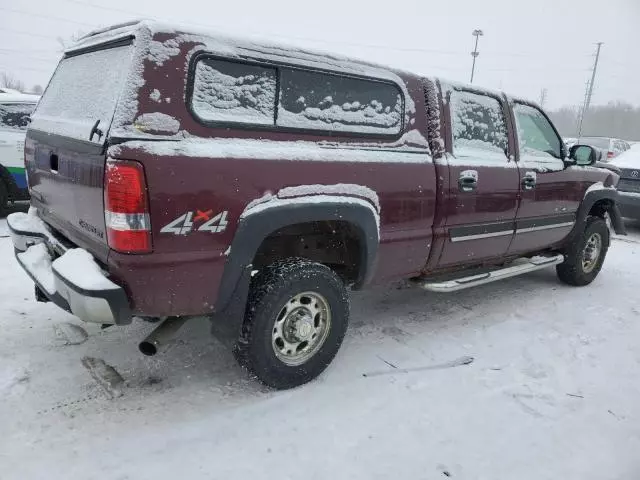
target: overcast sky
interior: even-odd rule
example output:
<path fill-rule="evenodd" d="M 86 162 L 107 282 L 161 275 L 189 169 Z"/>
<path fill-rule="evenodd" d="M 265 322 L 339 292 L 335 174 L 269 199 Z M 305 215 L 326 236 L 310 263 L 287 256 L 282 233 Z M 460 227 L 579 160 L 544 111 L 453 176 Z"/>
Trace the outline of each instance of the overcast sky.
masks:
<path fill-rule="evenodd" d="M 79 32 L 87 32 L 96 27 L 141 17 L 161 19 L 254 38 L 265 38 L 367 59 L 417 72 L 468 82 L 471 68 L 474 29 L 479 28 L 485 33 L 480 39 L 475 82 L 539 101 L 542 88 L 548 89 L 546 107 L 555 108 L 564 105 L 578 105 L 583 101 L 586 82 L 589 78 L 597 42 L 604 42 L 597 73 L 592 104 L 605 104 L 610 101 L 623 100 L 640 106 L 640 0 L 423 0 L 387 1 L 325 0 L 314 2 L 295 0 L 254 0 L 230 1 L 180 0 L 176 2 L 152 0 L 108 0 L 31 0 L 27 2 L 0 0 L 0 72 L 6 71 L 30 85 L 46 85 L 60 54 L 59 37 L 66 40 Z"/>

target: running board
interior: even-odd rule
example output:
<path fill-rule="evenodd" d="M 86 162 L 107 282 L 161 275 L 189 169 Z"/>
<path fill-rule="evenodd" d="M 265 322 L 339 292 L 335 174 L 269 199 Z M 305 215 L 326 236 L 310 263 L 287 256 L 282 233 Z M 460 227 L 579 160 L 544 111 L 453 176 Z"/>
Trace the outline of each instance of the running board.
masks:
<path fill-rule="evenodd" d="M 452 292 L 477 286 L 512 277 L 538 270 L 562 263 L 564 260 L 564 256 L 560 254 L 551 257 L 541 256 L 537 256 L 530 258 L 522 258 L 511 263 L 508 267 L 476 275 L 440 282 L 422 282 L 418 281 L 418 285 L 425 290 L 436 292 Z"/>

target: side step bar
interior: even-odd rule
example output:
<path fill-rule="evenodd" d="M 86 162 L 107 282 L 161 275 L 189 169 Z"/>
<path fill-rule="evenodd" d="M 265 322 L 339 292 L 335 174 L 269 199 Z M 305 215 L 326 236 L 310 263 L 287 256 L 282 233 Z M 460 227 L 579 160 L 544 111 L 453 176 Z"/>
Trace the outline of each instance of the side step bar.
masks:
<path fill-rule="evenodd" d="M 418 286 L 426 290 L 436 292 L 452 292 L 485 284 L 549 267 L 563 262 L 565 257 L 561 254 L 549 257 L 541 256 L 516 260 L 507 267 L 489 272 L 484 273 L 441 282 L 420 282 L 418 279 Z"/>

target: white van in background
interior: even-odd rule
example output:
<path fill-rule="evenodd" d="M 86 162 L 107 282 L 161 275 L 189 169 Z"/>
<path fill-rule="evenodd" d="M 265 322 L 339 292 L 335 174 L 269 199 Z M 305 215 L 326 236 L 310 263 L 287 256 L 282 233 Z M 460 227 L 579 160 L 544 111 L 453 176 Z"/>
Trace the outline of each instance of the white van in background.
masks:
<path fill-rule="evenodd" d="M 37 95 L 23 94 L 15 90 L 0 87 L 0 216 L 10 202 L 29 199 L 27 183 L 24 165 L 24 145 L 26 130 L 29 122 L 29 118 L 35 107 L 40 97 Z"/>

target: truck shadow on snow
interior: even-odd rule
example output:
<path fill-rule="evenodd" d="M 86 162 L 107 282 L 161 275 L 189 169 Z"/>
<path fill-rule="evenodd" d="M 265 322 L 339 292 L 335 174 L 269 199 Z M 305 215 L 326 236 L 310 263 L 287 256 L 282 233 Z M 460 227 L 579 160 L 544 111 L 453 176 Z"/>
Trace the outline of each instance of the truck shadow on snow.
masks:
<path fill-rule="evenodd" d="M 384 357 L 391 350 L 414 345 L 428 352 L 430 344 L 437 345 L 440 334 L 448 334 L 450 329 L 468 329 L 472 331 L 514 319 L 527 318 L 541 295 L 551 302 L 556 294 L 559 299 L 571 288 L 560 284 L 552 268 L 503 282 L 499 282 L 449 294 L 437 294 L 424 291 L 403 282 L 352 294 L 351 324 L 342 348 L 336 360 L 317 382 L 341 383 L 361 379 L 377 356 Z M 137 323 L 126 329 L 129 333 L 105 333 L 107 342 L 99 340 L 93 343 L 94 355 L 104 354 L 106 358 L 118 360 L 112 364 L 124 378 L 125 385 L 124 394 L 160 394 L 174 389 L 213 392 L 216 396 L 231 397 L 260 395 L 271 391 L 261 385 L 236 364 L 231 352 L 211 336 L 208 319 L 202 318 L 189 321 L 167 348 L 154 357 L 145 357 L 134 350 L 136 339 L 141 338 L 154 326 Z M 418 352 L 415 360 L 426 364 L 434 362 Z M 119 355 L 112 351 L 113 347 L 124 350 Z M 126 348 L 118 345 L 117 338 L 127 344 Z M 453 358 L 442 358 L 437 361 L 448 362 Z"/>

